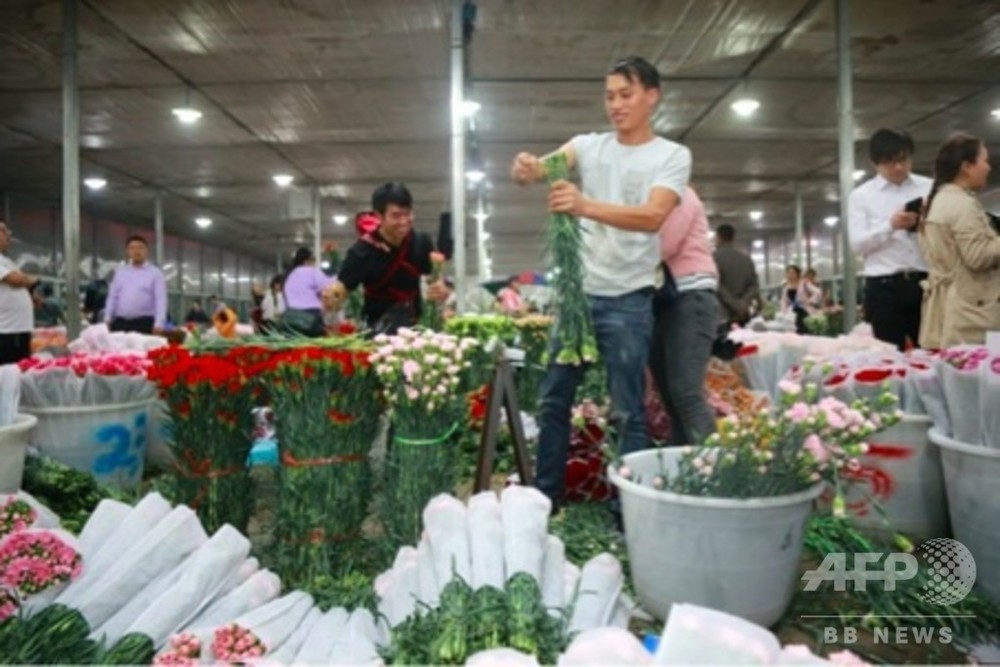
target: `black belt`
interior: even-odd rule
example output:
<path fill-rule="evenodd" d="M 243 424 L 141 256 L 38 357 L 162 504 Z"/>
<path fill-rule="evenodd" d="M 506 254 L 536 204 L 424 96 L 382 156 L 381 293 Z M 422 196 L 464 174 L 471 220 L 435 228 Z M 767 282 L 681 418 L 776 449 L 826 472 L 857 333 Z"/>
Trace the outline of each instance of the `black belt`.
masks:
<path fill-rule="evenodd" d="M 886 283 L 902 281 L 910 282 L 911 281 L 921 281 L 927 279 L 928 273 L 924 271 L 910 270 L 903 270 L 892 274 L 880 276 L 875 276 L 867 277 L 866 280 L 881 283 Z"/>

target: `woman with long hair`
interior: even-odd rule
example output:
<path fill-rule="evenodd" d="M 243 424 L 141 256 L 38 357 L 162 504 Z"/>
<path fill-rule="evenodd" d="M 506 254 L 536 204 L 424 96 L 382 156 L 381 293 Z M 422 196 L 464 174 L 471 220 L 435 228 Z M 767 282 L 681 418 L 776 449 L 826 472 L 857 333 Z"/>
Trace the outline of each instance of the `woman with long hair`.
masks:
<path fill-rule="evenodd" d="M 930 269 L 925 283 L 920 338 L 921 347 L 934 349 L 965 343 L 982 344 L 987 331 L 1000 329 L 1000 237 L 990 226 L 988 217 L 975 195 L 986 186 L 990 167 L 987 149 L 981 140 L 968 134 L 960 133 L 951 136 L 940 148 L 935 161 L 933 185 L 926 204 L 924 220 L 919 225 L 919 243 Z"/>
<path fill-rule="evenodd" d="M 316 265 L 315 256 L 309 248 L 301 247 L 296 251 L 289 271 L 284 280 L 284 293 L 285 309 L 281 317 L 283 328 L 290 333 L 313 337 L 321 337 L 325 335 L 325 327 L 322 312 L 322 294 L 324 289 L 333 284 L 334 279 L 326 276 Z"/>
<path fill-rule="evenodd" d="M 796 265 L 789 265 L 786 269 L 786 279 L 781 288 L 781 312 L 794 314 L 797 334 L 804 334 L 809 333 L 805 323 L 805 319 L 817 311 L 817 305 L 822 303 L 822 292 L 818 287 L 803 278 L 801 268 Z"/>
<path fill-rule="evenodd" d="M 285 310 L 285 300 L 283 294 L 283 287 L 284 277 L 281 275 L 274 275 L 271 280 L 268 291 L 263 296 L 261 301 L 262 319 L 261 328 L 262 332 L 267 333 L 273 332 L 278 330 L 278 324 Z"/>

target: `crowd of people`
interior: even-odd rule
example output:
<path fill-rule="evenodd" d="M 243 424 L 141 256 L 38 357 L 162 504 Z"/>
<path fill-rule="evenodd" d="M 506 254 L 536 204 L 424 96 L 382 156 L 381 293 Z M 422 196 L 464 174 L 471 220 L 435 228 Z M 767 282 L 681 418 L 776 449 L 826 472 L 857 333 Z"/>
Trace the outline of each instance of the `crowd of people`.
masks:
<path fill-rule="evenodd" d="M 643 59 L 631 57 L 614 64 L 605 78 L 605 107 L 614 132 L 577 135 L 557 150 L 580 175 L 581 188 L 562 180 L 549 187 L 549 209 L 581 218 L 585 287 L 606 372 L 621 455 L 647 446 L 642 383 L 648 365 L 673 423 L 672 444 L 693 444 L 713 432 L 716 426 L 703 392 L 704 378 L 719 326 L 744 325 L 761 305 L 756 268 L 749 257 L 734 247 L 735 230 L 727 224 L 716 229 L 716 250 L 711 251 L 709 225 L 697 194 L 689 184 L 692 154 L 684 147 L 656 136 L 650 120 L 660 100 L 660 82 L 657 70 Z M 987 330 L 1000 330 L 1000 237 L 974 195 L 985 187 L 989 168 L 987 150 L 981 141 L 964 133 L 949 138 L 937 155 L 933 180 L 912 173 L 913 139 L 904 131 L 880 129 L 870 139 L 870 156 L 878 175 L 856 189 L 849 200 L 849 233 L 853 250 L 865 259 L 864 311 L 877 338 L 899 345 L 932 347 L 983 342 Z M 572 401 L 583 374 L 580 368 L 550 364 L 541 387 L 539 445 L 536 484 L 557 506 L 562 495 Z M 805 332 L 805 318 L 824 307 L 824 296 L 813 271 L 788 265 L 780 297 L 781 309 L 794 315 L 797 330 Z M 545 178 L 540 157 L 522 152 L 513 159 L 512 178 L 526 185 Z"/>
<path fill-rule="evenodd" d="M 643 58 L 629 57 L 615 64 L 605 77 L 605 108 L 614 131 L 576 135 L 556 150 L 580 176 L 580 187 L 564 179 L 549 185 L 548 210 L 577 216 L 582 231 L 583 286 L 607 378 L 621 455 L 649 446 L 644 412 L 645 370 L 649 367 L 673 424 L 672 445 L 695 442 L 714 432 L 714 420 L 702 389 L 713 345 L 729 327 L 745 325 L 762 305 L 756 269 L 750 257 L 735 247 L 735 229 L 726 223 L 717 227 L 713 249 L 709 223 L 697 192 L 689 184 L 693 156 L 686 147 L 655 135 L 651 119 L 661 100 L 659 72 Z M 1000 329 L 1000 234 L 975 195 L 985 187 L 990 168 L 984 142 L 967 134 L 954 135 L 938 150 L 932 179 L 912 172 L 914 141 L 904 130 L 879 129 L 870 138 L 869 154 L 877 174 L 850 194 L 848 226 L 852 250 L 864 259 L 864 313 L 877 338 L 904 348 L 918 345 L 932 348 L 983 341 L 987 331 Z M 363 291 L 362 326 L 374 334 L 417 324 L 428 302 L 454 309 L 454 291 L 446 278 L 424 279 L 436 273 L 434 241 L 413 228 L 414 199 L 404 184 L 389 181 L 372 194 L 372 210 L 356 220 L 358 236 L 333 277 L 321 270 L 311 249 L 299 248 L 287 270 L 255 295 L 255 330 L 321 337 L 330 331 L 352 290 Z M 114 331 L 163 332 L 168 317 L 164 274 L 148 260 L 148 243 L 139 235 L 126 240 L 127 262 L 115 271 L 98 315 Z M 562 494 L 573 400 L 585 369 L 551 363 L 541 386 L 536 485 L 557 504 Z M 40 321 L 59 321 L 36 277 L 22 272 L 2 253 L 10 243 L 10 230 L 0 221 L 0 363 L 27 356 L 32 328 Z M 790 265 L 779 298 L 781 310 L 794 315 L 797 330 L 804 333 L 806 317 L 823 309 L 825 298 L 813 271 Z M 236 315 L 217 300 L 204 308 L 196 301 L 184 319 L 187 323 L 230 332 Z M 510 169 L 515 182 L 525 185 L 545 180 L 542 157 L 519 152 Z M 496 309 L 511 316 L 523 315 L 529 308 L 516 275 L 497 293 Z"/>

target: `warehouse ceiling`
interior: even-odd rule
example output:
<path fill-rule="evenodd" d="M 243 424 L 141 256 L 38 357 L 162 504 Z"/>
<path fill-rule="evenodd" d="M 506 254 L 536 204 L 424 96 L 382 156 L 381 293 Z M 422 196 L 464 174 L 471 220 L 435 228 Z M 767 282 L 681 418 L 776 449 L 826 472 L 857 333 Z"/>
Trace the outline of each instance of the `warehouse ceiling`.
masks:
<path fill-rule="evenodd" d="M 151 225 L 154 191 L 163 191 L 167 232 L 268 257 L 309 239 L 311 220 L 288 219 L 293 191 L 321 185 L 324 236 L 348 241 L 352 229 L 334 224 L 332 216 L 366 209 L 372 188 L 387 180 L 404 180 L 416 195 L 418 227 L 433 232 L 440 212 L 449 208 L 449 2 L 436 0 L 82 0 L 79 9 L 79 77 L 81 89 L 81 177 L 105 177 L 106 189 L 81 193 L 86 211 Z M 575 133 L 604 129 L 602 74 L 619 56 L 638 53 L 655 63 L 665 78 L 663 103 L 655 121 L 657 131 L 692 148 L 694 181 L 716 222 L 732 221 L 747 239 L 787 239 L 794 220 L 794 188 L 799 182 L 816 253 L 828 252 L 832 230 L 822 220 L 838 212 L 836 55 L 833 0 L 479 0 L 475 29 L 468 46 L 466 95 L 483 106 L 469 126 L 470 154 L 488 176 L 469 196 L 470 214 L 483 198 L 494 274 L 543 268 L 544 192 L 516 187 L 507 178 L 509 161 L 519 149 L 546 153 Z M 951 131 L 966 130 L 984 138 L 1000 153 L 1000 66 L 1000 4 L 995 0 L 868 0 L 851 3 L 857 167 L 871 170 L 863 151 L 866 138 L 879 126 L 907 126 L 918 140 L 917 170 L 928 174 L 936 147 Z M 51 0 L 0 0 L 0 190 L 58 203 L 61 191 L 60 2 Z M 746 119 L 735 114 L 729 105 L 742 96 L 760 100 L 760 110 Z M 204 112 L 199 123 L 181 125 L 170 110 L 188 104 Z M 295 186 L 282 190 L 271 179 L 280 172 L 295 176 Z M 194 226 L 199 215 L 214 219 L 208 231 Z M 469 252 L 469 271 L 476 272 L 476 252 Z"/>

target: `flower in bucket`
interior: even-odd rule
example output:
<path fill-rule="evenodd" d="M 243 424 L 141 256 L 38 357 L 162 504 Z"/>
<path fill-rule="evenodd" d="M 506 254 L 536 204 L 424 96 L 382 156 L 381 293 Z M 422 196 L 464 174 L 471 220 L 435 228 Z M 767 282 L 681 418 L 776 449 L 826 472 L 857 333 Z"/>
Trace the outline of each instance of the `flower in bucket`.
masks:
<path fill-rule="evenodd" d="M 857 457 L 866 451 L 868 437 L 900 420 L 895 396 L 886 391 L 870 399 L 857 399 L 849 405 L 831 396 L 822 397 L 816 385 L 801 386 L 789 380 L 783 380 L 779 388 L 779 401 L 774 411 L 762 410 L 750 415 L 732 415 L 719 421 L 719 431 L 681 456 L 678 471 L 672 475 L 662 474 L 665 489 L 677 493 L 707 497 L 746 498 L 774 497 L 805 490 L 823 480 L 831 482 L 836 488 L 834 511 L 843 506 L 842 479 L 861 467 Z"/>
<path fill-rule="evenodd" d="M 416 542 L 419 535 L 423 507 L 434 495 L 451 491 L 454 483 L 456 453 L 452 438 L 466 417 L 467 376 L 472 365 L 470 358 L 477 345 L 475 340 L 432 331 L 403 328 L 394 336 L 379 335 L 374 340 L 378 348 L 371 356 L 371 361 L 382 384 L 382 390 L 392 425 L 392 440 L 386 465 L 385 496 L 383 500 L 383 521 L 390 537 L 402 544 Z"/>

